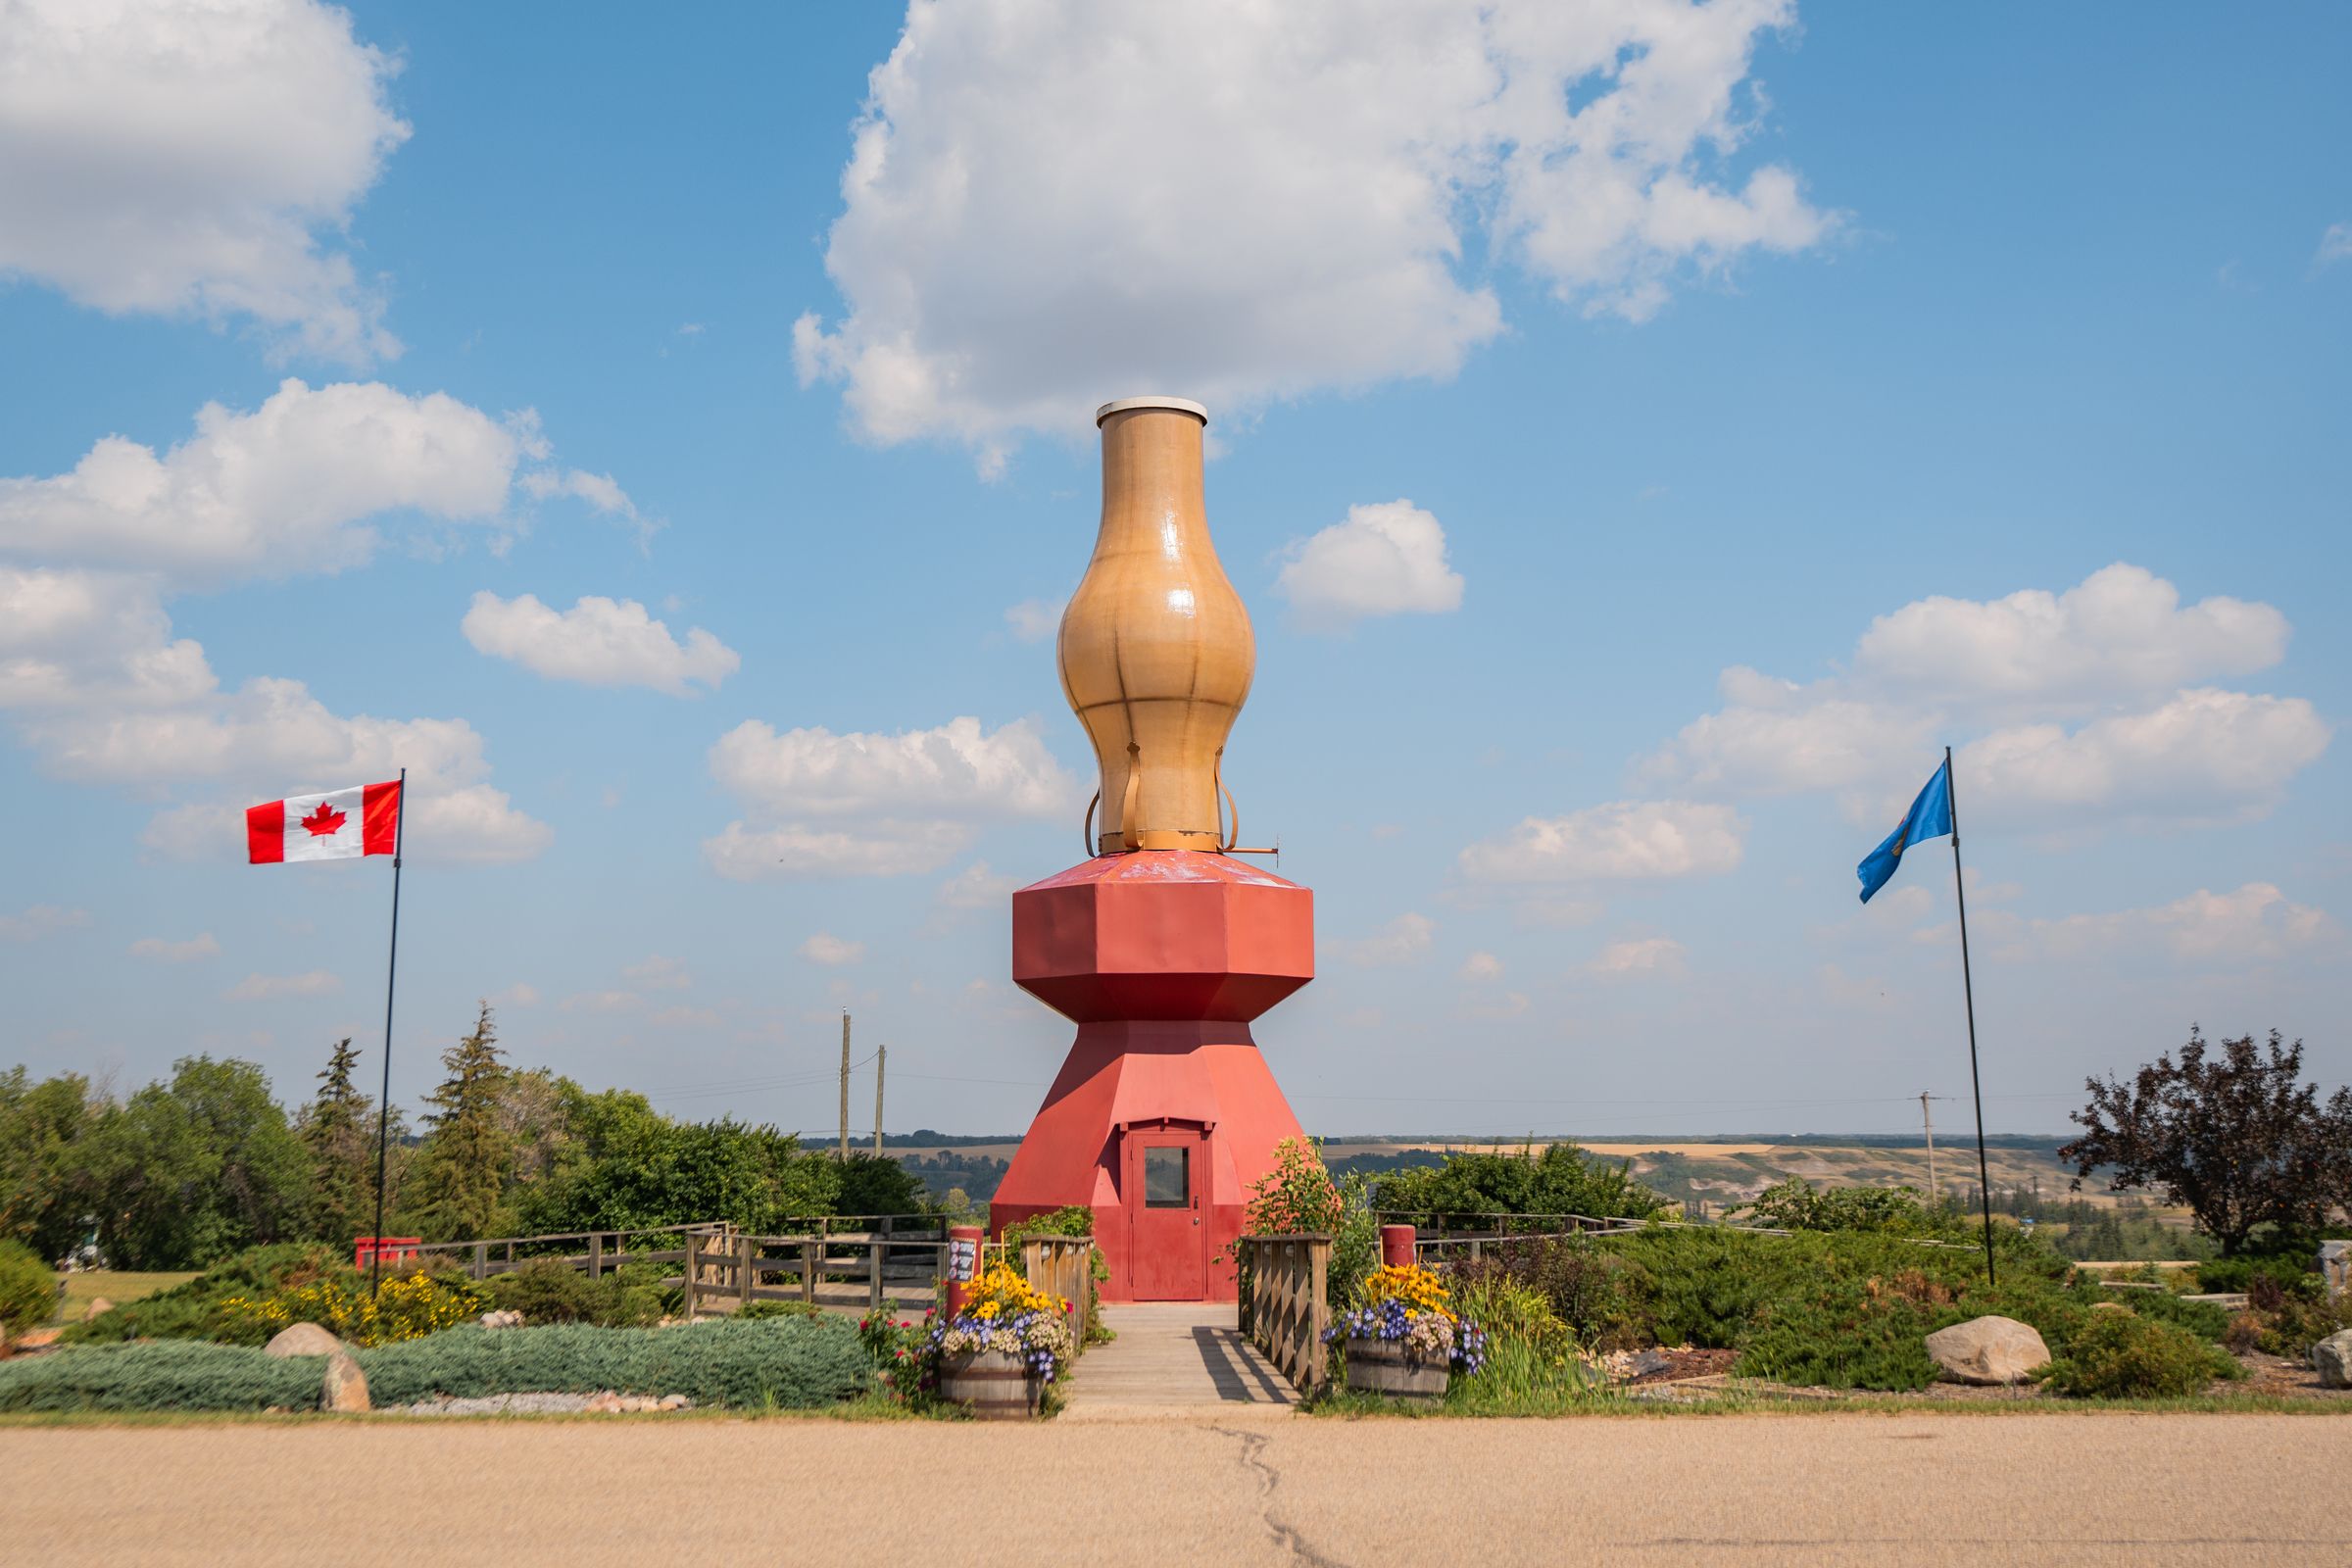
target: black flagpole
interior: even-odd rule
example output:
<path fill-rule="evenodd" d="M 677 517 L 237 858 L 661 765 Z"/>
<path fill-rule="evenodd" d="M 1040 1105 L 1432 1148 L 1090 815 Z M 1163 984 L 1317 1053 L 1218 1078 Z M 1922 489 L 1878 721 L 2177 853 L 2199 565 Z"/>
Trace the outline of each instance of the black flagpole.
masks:
<path fill-rule="evenodd" d="M 388 963 L 386 1012 L 379 1110 L 379 1132 L 375 1181 L 375 1204 L 370 1260 L 370 1298 L 375 1298 L 380 1291 L 380 1270 L 383 1234 L 388 1135 L 390 1051 L 392 1038 L 394 990 L 397 968 L 397 942 L 400 877 L 405 849 L 406 767 L 401 768 L 396 812 L 390 950 Z"/>
<path fill-rule="evenodd" d="M 1958 911 L 1976 1119 L 1976 1136 L 1980 1166 L 1980 1190 L 1988 1288 L 1997 1285 L 1989 1208 L 1989 1185 L 1984 1140 L 1981 1081 L 1973 1004 L 1973 980 L 1970 967 L 1962 875 L 1956 794 L 1952 777 L 1951 750 L 1947 745 L 1944 764 L 1955 872 L 1955 890 Z"/>

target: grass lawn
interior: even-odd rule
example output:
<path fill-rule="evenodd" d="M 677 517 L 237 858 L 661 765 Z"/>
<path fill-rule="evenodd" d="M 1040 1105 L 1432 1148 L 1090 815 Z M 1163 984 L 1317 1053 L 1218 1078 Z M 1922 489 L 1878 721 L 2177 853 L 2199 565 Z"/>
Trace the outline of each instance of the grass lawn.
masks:
<path fill-rule="evenodd" d="M 90 1301 L 102 1297 L 118 1306 L 194 1279 L 198 1271 L 124 1272 L 97 1270 L 79 1271 L 58 1276 L 66 1288 L 60 1314 L 51 1321 L 59 1323 L 78 1322 Z"/>

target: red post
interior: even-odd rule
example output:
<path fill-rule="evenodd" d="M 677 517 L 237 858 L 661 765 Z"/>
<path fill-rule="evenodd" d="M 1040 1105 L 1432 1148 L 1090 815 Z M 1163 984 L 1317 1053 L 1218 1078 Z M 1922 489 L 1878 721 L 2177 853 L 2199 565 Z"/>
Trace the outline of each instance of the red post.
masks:
<path fill-rule="evenodd" d="M 1408 1225 L 1385 1225 L 1380 1228 L 1383 1266 L 1402 1268 L 1414 1266 L 1415 1260 L 1415 1227 Z"/>
<path fill-rule="evenodd" d="M 962 1311 L 968 1302 L 971 1282 L 977 1277 L 980 1251 L 986 1235 L 984 1228 L 975 1226 L 950 1227 L 948 1232 L 949 1244 L 943 1280 L 944 1296 L 942 1306 L 942 1318 L 952 1319 Z"/>

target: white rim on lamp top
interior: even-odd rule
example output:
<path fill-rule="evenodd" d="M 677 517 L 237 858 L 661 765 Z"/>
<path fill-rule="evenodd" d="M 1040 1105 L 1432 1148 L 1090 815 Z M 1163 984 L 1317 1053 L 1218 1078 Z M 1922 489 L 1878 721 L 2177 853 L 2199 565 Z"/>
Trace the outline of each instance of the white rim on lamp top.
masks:
<path fill-rule="evenodd" d="M 1164 396 L 1142 396 L 1121 399 L 1106 403 L 1098 409 L 1096 418 L 1098 425 L 1112 414 L 1144 409 L 1170 410 L 1186 413 L 1200 418 L 1205 425 L 1208 417 L 1207 411 L 1203 405 L 1190 400 Z"/>

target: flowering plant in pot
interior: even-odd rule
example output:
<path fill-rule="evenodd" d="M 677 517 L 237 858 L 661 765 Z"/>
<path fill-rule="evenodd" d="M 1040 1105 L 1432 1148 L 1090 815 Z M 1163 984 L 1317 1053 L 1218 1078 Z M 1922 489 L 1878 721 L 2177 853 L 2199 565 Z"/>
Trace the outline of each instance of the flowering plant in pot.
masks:
<path fill-rule="evenodd" d="M 1353 1305 L 1325 1332 L 1325 1342 L 1345 1345 L 1348 1387 L 1405 1397 L 1434 1398 L 1444 1396 L 1452 1374 L 1473 1375 L 1485 1366 L 1488 1337 L 1479 1326 L 1456 1313 L 1444 1281 L 1434 1270 L 1415 1266 L 1377 1268 L 1360 1286 Z"/>
<path fill-rule="evenodd" d="M 988 1267 L 972 1284 L 963 1309 L 953 1316 L 934 1320 L 922 1351 L 926 1387 L 983 1416 L 1016 1416 L 1036 1413 L 1045 1390 L 1065 1367 L 1073 1349 L 1068 1305 L 1062 1298 L 1035 1289 L 1010 1265 L 1001 1261 Z"/>

